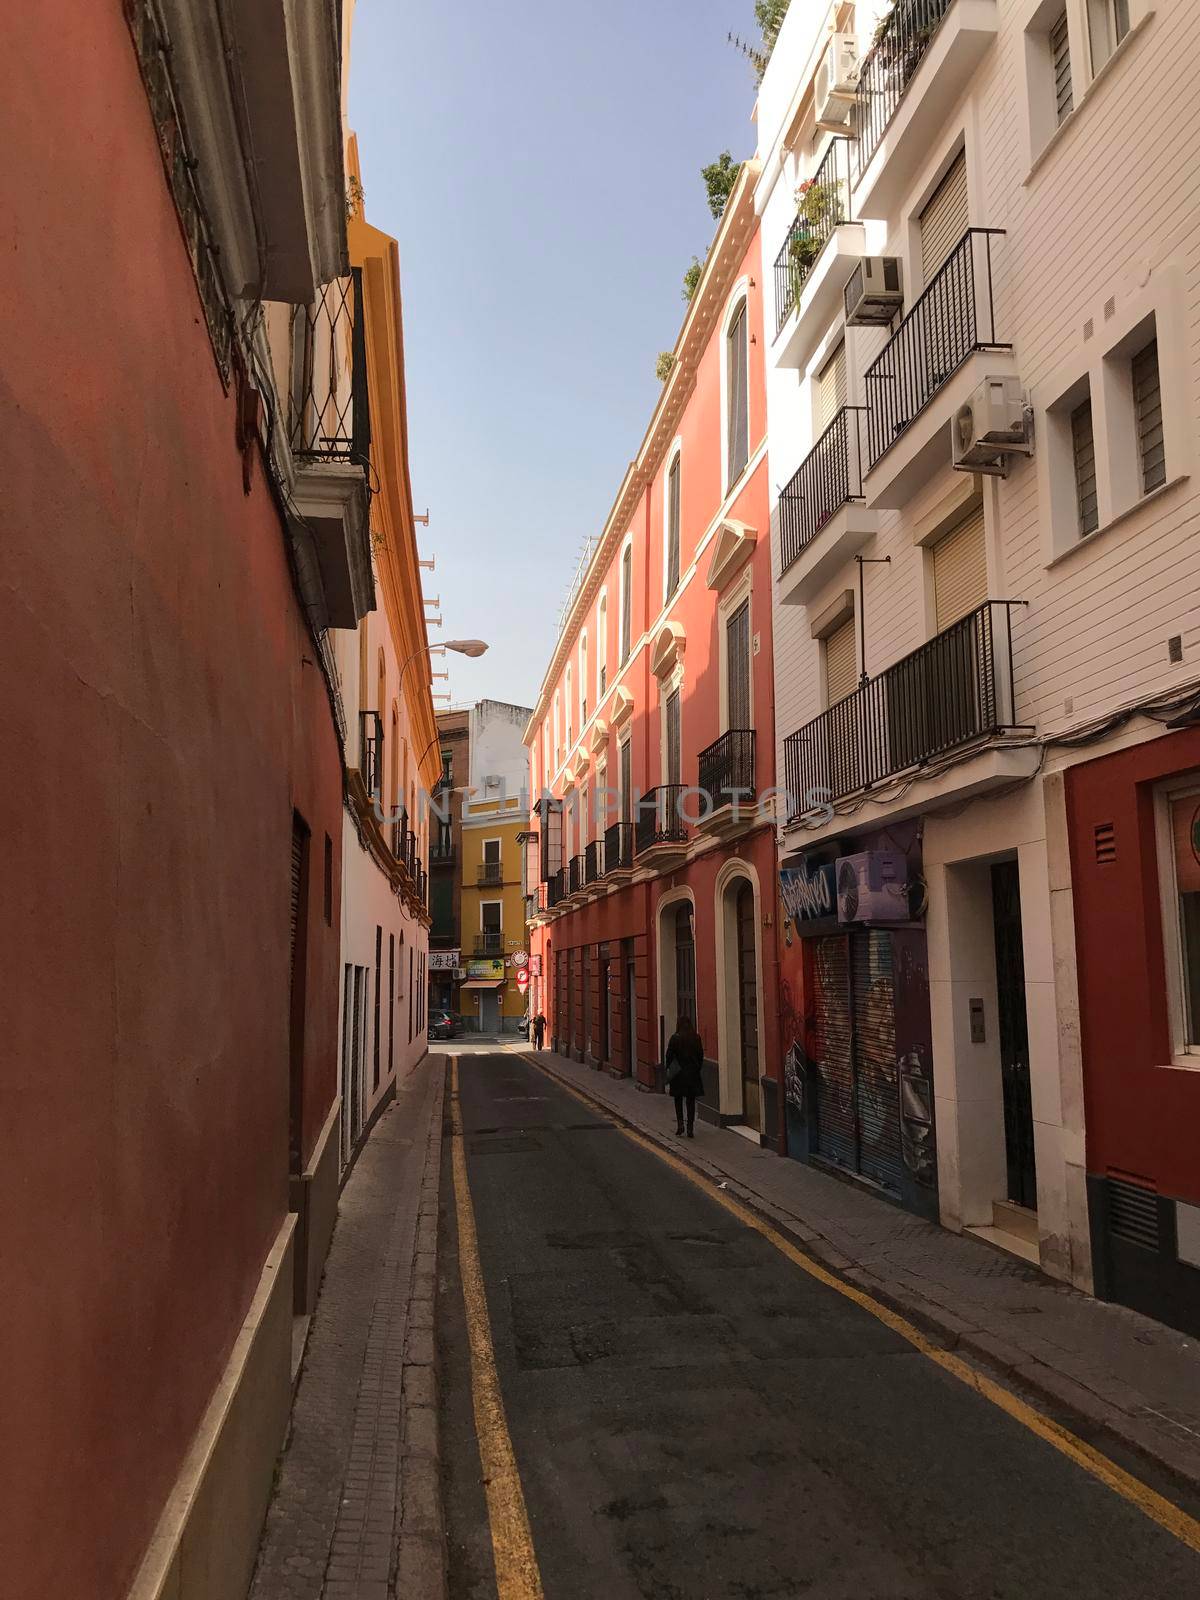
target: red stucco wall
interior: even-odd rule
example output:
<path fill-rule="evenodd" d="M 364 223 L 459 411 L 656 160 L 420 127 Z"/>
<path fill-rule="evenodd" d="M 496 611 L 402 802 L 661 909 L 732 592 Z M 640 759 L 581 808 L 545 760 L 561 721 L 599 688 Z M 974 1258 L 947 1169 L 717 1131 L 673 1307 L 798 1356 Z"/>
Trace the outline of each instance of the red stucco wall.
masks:
<path fill-rule="evenodd" d="M 328 702 L 291 586 L 280 525 L 260 464 L 244 497 L 232 408 L 217 375 L 119 1 L 49 0 L 8 17 L 0 179 L 0 366 L 6 483 L 0 611 L 0 743 L 6 755 L 0 826 L 8 846 L 0 930 L 3 1159 L 0 1164 L 5 1310 L 0 1319 L 0 1364 L 5 1392 L 0 1521 L 4 1592 L 28 1600 L 123 1596 L 233 1342 L 287 1206 L 289 849 L 293 806 L 312 828 L 304 1143 L 309 1150 L 336 1090 L 337 883 L 332 928 L 323 919 L 324 834 L 340 862 L 341 768 Z"/>
<path fill-rule="evenodd" d="M 1200 1166 L 1196 1131 L 1200 1123 L 1200 1073 L 1163 1065 L 1170 1058 L 1161 908 L 1154 823 L 1153 786 L 1162 779 L 1200 768 L 1200 728 L 1148 740 L 1116 755 L 1071 767 L 1066 778 L 1081 1018 L 1088 1171 L 1100 1175 L 1112 1172 L 1153 1180 L 1161 1193 L 1200 1204 Z M 1099 824 L 1112 824 L 1116 859 L 1097 862 L 1094 829 Z"/>

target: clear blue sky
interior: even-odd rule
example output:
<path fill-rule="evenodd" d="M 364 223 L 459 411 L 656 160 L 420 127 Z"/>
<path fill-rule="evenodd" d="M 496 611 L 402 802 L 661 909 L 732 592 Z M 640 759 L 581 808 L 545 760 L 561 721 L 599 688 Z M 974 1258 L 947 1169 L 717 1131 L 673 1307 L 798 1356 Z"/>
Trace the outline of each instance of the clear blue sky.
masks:
<path fill-rule="evenodd" d="M 698 170 L 727 147 L 738 160 L 754 152 L 752 68 L 725 40 L 729 30 L 756 40 L 752 0 L 629 0 L 487 3 L 482 0 L 358 0 L 353 32 L 350 122 L 359 137 L 367 218 L 400 241 L 414 508 L 432 512 L 421 553 L 437 556 L 425 592 L 441 596 L 445 628 L 433 637 L 483 636 L 493 647 L 478 663 L 447 657 L 456 702 L 488 696 L 532 705 L 555 635 L 555 622 L 585 535 L 598 533 L 658 396 L 655 355 L 673 345 L 683 314 L 680 279 L 693 254 L 703 255 L 714 230 Z"/>

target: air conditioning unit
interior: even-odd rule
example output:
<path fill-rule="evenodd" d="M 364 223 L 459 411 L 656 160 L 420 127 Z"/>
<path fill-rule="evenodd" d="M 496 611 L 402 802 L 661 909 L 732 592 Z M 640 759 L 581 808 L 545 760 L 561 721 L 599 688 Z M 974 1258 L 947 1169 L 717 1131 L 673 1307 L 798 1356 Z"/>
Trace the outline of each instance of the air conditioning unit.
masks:
<path fill-rule="evenodd" d="M 838 919 L 841 923 L 906 921 L 909 916 L 907 861 L 899 851 L 877 850 L 842 857 L 837 861 L 836 875 Z"/>
<path fill-rule="evenodd" d="M 956 470 L 1003 475 L 1009 454 L 1031 455 L 1033 450 L 1032 415 L 1018 377 L 1004 376 L 985 379 L 956 413 L 952 422 L 952 464 Z"/>
<path fill-rule="evenodd" d="M 901 309 L 903 302 L 901 263 L 897 257 L 862 257 L 845 285 L 844 302 L 847 323 L 856 326 L 888 324 Z"/>
<path fill-rule="evenodd" d="M 816 126 L 826 131 L 841 132 L 850 126 L 860 73 L 857 39 L 851 33 L 834 33 L 822 56 L 814 79 L 814 103 Z"/>

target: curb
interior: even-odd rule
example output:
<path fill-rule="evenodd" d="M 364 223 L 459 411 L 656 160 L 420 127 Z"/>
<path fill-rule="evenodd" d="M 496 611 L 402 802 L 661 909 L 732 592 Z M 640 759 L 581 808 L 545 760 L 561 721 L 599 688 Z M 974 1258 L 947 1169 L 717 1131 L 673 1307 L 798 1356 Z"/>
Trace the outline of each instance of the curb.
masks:
<path fill-rule="evenodd" d="M 525 1051 L 523 1056 L 560 1086 L 576 1094 L 621 1125 L 700 1172 L 778 1230 L 819 1265 L 901 1315 L 945 1346 L 1008 1382 L 1031 1393 L 1058 1412 L 1068 1414 L 1086 1438 L 1098 1431 L 1156 1468 L 1185 1489 L 1200 1493 L 1200 1462 L 1197 1451 L 1182 1442 L 1177 1446 L 1147 1423 L 1116 1411 L 1111 1401 L 986 1330 L 915 1293 L 884 1281 L 836 1249 L 821 1233 L 743 1185 L 700 1154 L 651 1129 L 639 1125 L 544 1061 L 549 1052 Z"/>
<path fill-rule="evenodd" d="M 448 1591 L 448 1558 L 442 1502 L 442 1455 L 438 1402 L 440 1366 L 435 1332 L 440 1181 L 446 1077 L 444 1065 L 430 1114 L 409 1293 L 401 1375 L 400 1502 L 396 1544 L 393 1595 L 443 1600 Z"/>

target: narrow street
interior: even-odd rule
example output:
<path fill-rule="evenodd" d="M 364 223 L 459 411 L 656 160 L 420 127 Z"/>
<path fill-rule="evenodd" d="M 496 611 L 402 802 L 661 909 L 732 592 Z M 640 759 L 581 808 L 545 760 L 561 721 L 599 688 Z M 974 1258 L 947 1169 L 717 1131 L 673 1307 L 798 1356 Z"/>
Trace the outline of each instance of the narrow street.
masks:
<path fill-rule="evenodd" d="M 1061 1596 L 1076 1593 L 1164 1600 L 1200 1593 L 1200 1557 L 1144 1511 L 1156 1488 L 1143 1464 L 1119 1462 L 1131 1474 L 1117 1490 L 946 1370 L 864 1306 L 815 1278 L 688 1176 L 514 1052 L 464 1053 L 445 1089 L 474 1215 L 465 1241 L 452 1160 L 442 1161 L 438 1331 L 449 1592 L 457 1600 L 543 1593 L 553 1600 L 762 1600 L 803 1595 L 898 1600 Z M 488 1335 L 539 1574 L 530 1585 L 497 1580 L 493 1552 L 498 1507 L 514 1527 L 504 1485 L 481 1483 L 478 1396 L 469 1341 Z M 476 1240 L 488 1315 L 481 1335 L 478 1307 L 464 1300 L 460 1244 L 473 1255 Z M 696 1147 L 724 1136 L 701 1124 Z"/>

